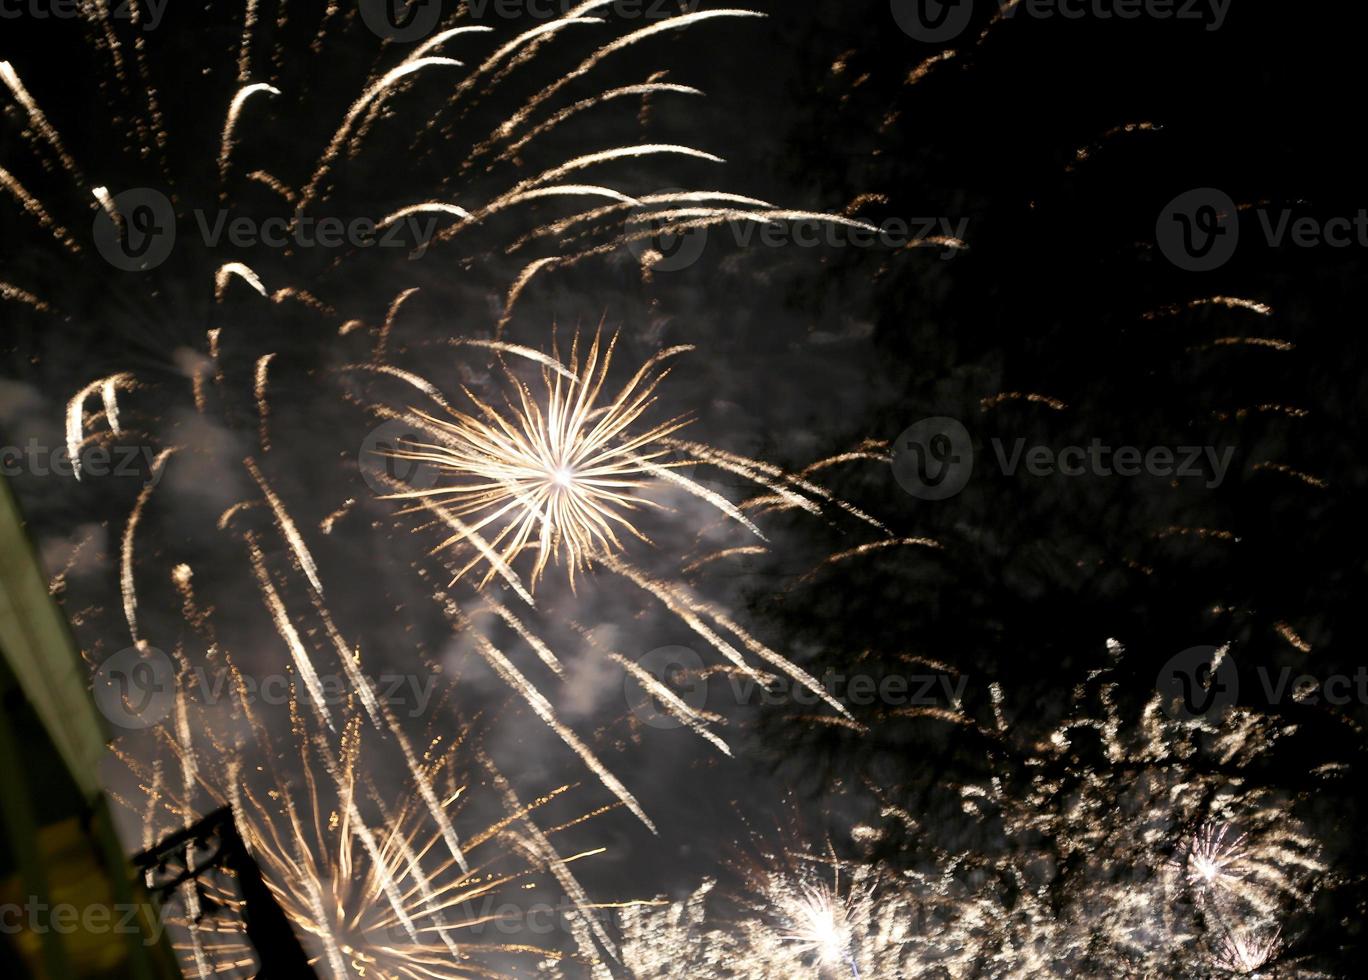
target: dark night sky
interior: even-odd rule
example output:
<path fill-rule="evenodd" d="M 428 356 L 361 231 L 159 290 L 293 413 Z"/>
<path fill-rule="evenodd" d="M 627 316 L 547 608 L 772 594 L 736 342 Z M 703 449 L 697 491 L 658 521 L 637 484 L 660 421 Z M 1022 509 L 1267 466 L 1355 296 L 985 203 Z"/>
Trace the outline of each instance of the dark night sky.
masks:
<path fill-rule="evenodd" d="M 851 519 L 781 520 L 765 561 L 719 565 L 699 588 L 817 673 L 912 652 L 959 668 L 971 711 L 986 711 L 988 681 L 1003 682 L 1042 732 L 1114 636 L 1133 653 L 1128 681 L 1141 697 L 1168 656 L 1197 644 L 1236 642 L 1241 666 L 1304 664 L 1274 627 L 1287 622 L 1311 645 L 1317 674 L 1352 673 L 1367 663 L 1360 605 L 1366 582 L 1358 506 L 1365 487 L 1361 315 L 1368 246 L 1303 249 L 1248 241 L 1222 270 L 1201 274 L 1174 269 L 1153 246 L 1156 216 L 1177 193 L 1200 186 L 1322 219 L 1368 209 L 1359 127 L 1361 33 L 1343 11 L 1235 0 L 1220 31 L 1195 23 L 1014 19 L 910 88 L 907 73 L 936 50 L 900 32 L 886 2 L 761 2 L 769 19 L 712 22 L 654 40 L 600 66 L 601 78 L 628 85 L 663 67 L 707 99 L 658 98 L 648 125 L 651 141 L 687 143 L 726 158 L 724 166 L 668 159 L 615 164 L 593 175 L 638 194 L 674 187 L 717 188 L 811 211 L 855 211 L 866 219 L 967 218 L 968 251 L 741 247 L 714 231 L 697 263 L 647 278 L 626 249 L 538 280 L 509 325 L 509 340 L 546 348 L 550 325 L 622 328 L 622 371 L 663 345 L 694 343 L 662 389 L 662 403 L 694 415 L 693 438 L 794 469 L 937 415 L 962 419 L 984 461 L 991 439 L 1236 447 L 1230 478 L 1217 488 L 1161 480 L 1009 478 L 982 465 L 965 493 L 942 503 L 913 499 L 880 463 L 837 468 L 829 485 L 903 536 L 938 538 L 942 554 L 903 549 L 800 581 L 817 558 L 870 540 Z M 323 258 L 183 248 L 147 279 L 53 250 L 15 207 L 0 207 L 0 279 L 52 299 L 72 315 L 61 322 L 0 305 L 0 445 L 60 444 L 65 400 L 88 380 L 122 369 L 150 380 L 128 410 L 168 442 L 196 440 L 203 450 L 169 470 L 140 548 L 150 568 L 191 561 L 258 670 L 284 655 L 245 573 L 239 544 L 217 539 L 212 521 L 251 486 L 240 459 L 257 451 L 250 368 L 258 353 L 276 350 L 269 476 L 309 529 L 359 488 L 354 459 L 368 420 L 344 395 L 399 404 L 403 387 L 317 380 L 366 348 L 334 330 L 351 315 L 375 324 L 400 288 L 421 287 L 394 336 L 395 361 L 451 391 L 490 384 L 489 360 L 442 347 L 441 337 L 491 333 L 507 283 L 520 267 L 488 241 L 464 239 L 413 262 L 363 255 L 339 274 Z M 723 760 L 690 734 L 629 725 L 620 674 L 580 649 L 557 702 L 659 823 L 658 839 L 618 814 L 580 835 L 611 850 L 578 870 L 602 894 L 673 895 L 726 868 L 754 826 L 800 824 L 809 836 L 839 838 L 870 813 L 865 776 L 934 807 L 935 772 L 977 764 L 933 727 L 891 726 L 871 740 L 791 726 L 780 713 L 709 705 L 734 716 L 738 759 Z M 589 774 L 444 633 L 404 562 L 422 551 L 383 501 L 366 500 L 329 536 L 313 535 L 340 620 L 378 672 L 417 659 L 463 673 L 452 700 L 528 794 L 583 778 L 581 810 L 608 800 Z M 123 101 L 71 23 L 2 20 L 0 44 L 95 185 L 166 187 L 164 177 L 130 151 Z M 173 2 L 151 45 L 170 135 L 170 168 L 185 199 L 212 202 L 221 114 L 234 88 L 238 12 Z M 82 485 L 27 473 L 12 481 L 53 572 L 92 527 L 98 548 L 73 570 L 68 611 L 85 614 L 77 634 L 95 660 L 128 644 L 117 602 L 117 540 L 140 481 Z M 321 58 L 291 35 L 279 98 L 261 104 L 234 161 L 298 184 L 365 75 L 375 40 L 356 24 Z M 338 213 L 372 214 L 429 193 L 449 173 L 452 200 L 480 200 L 509 176 L 461 176 L 448 153 L 411 153 L 410 128 L 442 86 L 418 84 L 378 122 L 369 147 L 337 172 Z M 547 634 L 571 647 L 570 617 L 628 656 L 680 644 L 715 658 L 680 624 L 619 583 L 590 582 L 575 595 L 553 584 L 538 598 Z M 1302 770 L 1331 759 L 1361 764 L 1363 742 L 1343 722 L 1289 705 L 1303 734 L 1260 778 L 1296 788 Z M 11 117 L 0 131 L 0 159 L 85 243 L 93 215 L 65 176 L 36 169 Z M 557 134 L 524 168 L 644 136 L 630 99 Z M 304 284 L 344 314 L 331 320 L 236 289 L 215 309 L 211 271 L 234 258 L 256 267 L 269 287 Z M 1334 866 L 1361 878 L 1361 787 L 1309 805 Z M 210 325 L 223 328 L 226 369 L 237 390 L 211 422 L 196 417 L 186 373 Z M 178 611 L 164 574 L 151 572 L 143 604 L 148 633 L 174 634 Z M 1216 294 L 1271 304 L 1271 320 L 1220 307 L 1146 320 L 1146 312 Z M 693 521 L 687 534 L 663 520 L 641 562 L 663 575 L 691 544 Z M 529 93 L 514 86 L 482 101 L 461 125 L 482 136 Z M 1068 405 L 1062 413 L 1019 402 L 984 412 L 981 399 L 1011 391 L 1046 393 Z M 1239 545 L 1154 538 L 1170 525 L 1231 529 Z M 1295 350 L 1199 348 L 1230 335 L 1276 336 Z M 1317 937 L 1354 917 L 1351 907 L 1317 908 L 1305 928 Z M 528 74 L 545 82 L 593 47 L 585 40 Z M 1255 467 L 1268 460 L 1317 477 L 1325 489 Z M 1306 417 L 1229 412 L 1263 404 L 1298 405 Z M 240 190 L 247 210 L 272 206 L 260 188 Z M 1102 139 L 1113 128 L 1142 121 L 1163 128 Z M 1356 929 L 1340 935 L 1344 960 L 1361 940 Z M 1368 723 L 1363 703 L 1342 710 Z"/>

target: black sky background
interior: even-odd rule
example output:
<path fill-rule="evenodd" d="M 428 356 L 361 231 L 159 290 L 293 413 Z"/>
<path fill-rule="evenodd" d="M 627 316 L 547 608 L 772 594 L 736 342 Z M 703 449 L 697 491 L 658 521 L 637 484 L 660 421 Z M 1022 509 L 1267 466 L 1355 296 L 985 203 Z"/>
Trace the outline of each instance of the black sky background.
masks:
<path fill-rule="evenodd" d="M 794 468 L 939 415 L 964 420 L 982 464 L 963 495 L 933 504 L 904 494 L 885 465 L 839 469 L 832 485 L 901 535 L 938 538 L 943 554 L 901 550 L 801 579 L 816 557 L 864 542 L 850 522 L 786 522 L 772 561 L 715 570 L 707 594 L 743 607 L 781 649 L 804 651 L 809 670 L 890 669 L 895 652 L 916 653 L 962 670 L 970 712 L 985 712 L 988 680 L 1013 690 L 1023 723 L 1047 729 L 1112 636 L 1127 645 L 1130 695 L 1143 700 L 1168 657 L 1196 644 L 1235 642 L 1244 699 L 1258 702 L 1257 665 L 1353 675 L 1365 660 L 1363 520 L 1363 287 L 1368 248 L 1263 248 L 1250 224 L 1235 260 L 1212 274 L 1176 270 L 1154 247 L 1155 218 L 1175 195 L 1198 186 L 1324 218 L 1368 209 L 1361 134 L 1361 26 L 1342 8 L 1235 1 L 1220 31 L 1197 23 L 1016 18 L 909 88 L 907 74 L 937 49 L 907 37 L 882 2 L 759 3 L 769 19 L 718 22 L 659 39 L 603 67 L 613 78 L 636 82 L 661 65 L 709 97 L 654 106 L 651 131 L 725 156 L 725 167 L 650 162 L 611 171 L 640 192 L 678 186 L 717 187 L 811 210 L 840 211 L 863 194 L 886 195 L 857 209 L 865 218 L 967 217 L 969 249 L 947 261 L 934 250 L 740 248 L 716 233 L 694 266 L 645 278 L 630 252 L 555 274 L 523 300 L 509 337 L 541 348 L 549 323 L 622 326 L 624 362 L 671 343 L 697 344 L 668 383 L 702 440 Z M 64 400 L 90 379 L 124 368 L 174 383 L 211 322 L 224 327 L 232 373 L 241 382 L 258 350 L 279 349 L 270 475 L 313 525 L 337 503 L 323 491 L 358 430 L 348 409 L 320 403 L 312 371 L 346 362 L 353 352 L 305 313 L 260 309 L 241 295 L 214 312 L 206 257 L 181 249 L 155 278 L 157 297 L 135 276 L 56 261 L 13 207 L 0 214 L 1 279 L 61 300 L 72 317 L 60 323 L 3 306 L 0 443 L 60 442 Z M 841 838 L 872 806 L 858 785 L 866 776 L 937 815 L 942 771 L 977 765 L 974 750 L 926 723 L 877 727 L 872 738 L 792 724 L 773 711 L 736 762 L 719 760 L 686 733 L 643 731 L 625 721 L 619 678 L 599 682 L 587 654 L 575 667 L 606 757 L 662 826 L 656 839 L 626 819 L 584 835 L 612 851 L 585 879 L 605 894 L 680 894 L 704 875 L 728 872 L 737 840 L 798 813 L 807 836 Z M 420 608 L 421 589 L 389 549 L 384 504 L 370 504 L 318 547 L 373 664 L 403 663 L 416 645 L 423 661 L 459 670 L 496 756 L 524 777 L 529 794 L 564 780 L 577 763 L 510 707 Z M 294 281 L 325 280 L 375 323 L 398 287 L 423 286 L 396 344 L 407 363 L 441 373 L 425 340 L 491 330 L 512 265 L 465 245 L 402 269 L 364 257 L 344 281 L 300 255 Z M 117 137 L 120 99 L 70 23 L 0 20 L 0 45 L 97 183 L 159 187 Z M 222 107 L 231 96 L 238 13 L 173 2 L 157 41 L 175 171 L 210 189 Z M 256 597 L 232 585 L 241 553 L 214 542 L 207 522 L 249 485 L 237 467 L 255 436 L 249 385 L 202 439 L 221 441 L 187 472 L 167 471 L 172 498 L 151 532 L 159 561 L 187 555 L 246 611 Z M 1352 769 L 1337 798 L 1304 800 L 1303 811 L 1346 880 L 1362 878 L 1362 703 L 1334 711 L 1279 705 L 1301 728 L 1256 777 L 1297 792 L 1312 765 L 1344 760 Z M 1237 447 L 1226 483 L 1006 477 L 985 466 L 990 439 Z M 140 484 L 80 488 L 27 474 L 13 483 L 54 572 L 79 528 L 108 521 L 102 557 L 77 574 L 105 614 L 77 635 L 105 654 L 117 650 L 116 535 Z M 321 106 L 310 118 L 266 108 L 260 138 L 243 141 L 243 160 L 282 161 L 284 181 L 297 180 L 356 89 L 316 57 L 286 64 L 287 77 Z M 363 213 L 441 178 L 451 165 L 407 152 L 393 127 L 340 178 L 339 196 Z M 665 617 L 646 615 L 616 588 L 590 589 L 573 599 L 581 623 L 615 629 L 612 642 L 628 654 L 695 640 Z M 1349 975 L 1364 913 L 1362 889 L 1347 887 L 1307 914 L 1305 942 Z M 61 174 L 41 174 L 8 124 L 0 137 L 0 160 L 13 169 L 85 241 L 92 215 Z M 633 111 L 563 133 L 546 153 L 634 138 Z M 1144 313 L 1209 295 L 1243 296 L 1273 306 L 1271 319 L 1217 307 L 1147 321 Z M 173 402 L 138 405 L 184 437 L 196 423 L 183 390 Z M 980 400 L 1005 391 L 1041 392 L 1068 404 L 1062 413 L 1018 401 L 984 412 Z M 329 55 L 364 71 L 375 40 L 354 29 Z M 163 581 L 144 598 L 147 619 L 171 631 L 177 610 Z M 1229 529 L 1240 543 L 1154 537 L 1169 525 Z M 1280 337 L 1296 349 L 1196 348 L 1230 335 Z M 1260 404 L 1298 405 L 1308 416 L 1226 415 Z M 1267 460 L 1317 476 L 1324 490 L 1254 466 Z M 518 103 L 510 94 L 480 107 L 494 121 Z M 1304 656 L 1277 633 L 1286 622 L 1313 648 Z M 1140 121 L 1163 129 L 1100 138 L 1112 128 Z M 242 647 L 279 656 L 246 625 Z M 659 567 L 669 567 L 675 542 L 662 537 Z M 550 609 L 570 608 L 569 593 L 548 596 Z M 477 385 L 486 364 L 459 367 Z"/>

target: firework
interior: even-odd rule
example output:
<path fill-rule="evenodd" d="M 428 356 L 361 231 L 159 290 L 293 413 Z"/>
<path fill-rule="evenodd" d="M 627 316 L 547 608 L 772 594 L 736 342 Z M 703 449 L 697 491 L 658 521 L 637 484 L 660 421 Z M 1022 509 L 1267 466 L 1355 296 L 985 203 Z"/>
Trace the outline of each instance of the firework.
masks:
<path fill-rule="evenodd" d="M 644 980 L 677 976 L 685 966 L 691 975 L 735 977 L 750 980 L 781 976 L 819 976 L 825 978 L 886 978 L 912 976 L 926 961 L 919 959 L 913 925 L 921 910 L 913 892 L 895 875 L 877 865 L 819 857 L 805 849 L 780 856 L 777 866 L 756 866 L 747 874 L 745 883 L 728 890 L 708 880 L 687 898 L 664 907 L 634 910 L 624 917 L 623 961 L 634 977 Z"/>
<path fill-rule="evenodd" d="M 499 975 L 519 961 L 546 967 L 567 955 L 562 948 L 525 942 L 498 926 L 490 910 L 496 898 L 503 914 L 551 882 L 566 895 L 567 935 L 577 943 L 573 956 L 591 966 L 612 947 L 595 937 L 592 906 L 568 866 L 602 849 L 562 859 L 549 837 L 598 814 L 589 814 L 551 831 L 540 830 L 533 816 L 568 791 L 563 786 L 526 805 L 518 800 L 492 761 L 480 751 L 465 765 L 454 747 L 469 737 L 434 738 L 421 766 L 431 785 L 440 786 L 445 826 L 436 821 L 417 786 L 382 792 L 367 774 L 379 761 L 366 755 L 363 718 L 349 711 L 336 735 L 313 728 L 294 701 L 292 733 L 283 751 L 275 745 L 258 712 L 240 696 L 234 707 L 250 734 L 179 693 L 176 721 L 154 733 L 180 771 L 179 782 L 166 778 L 163 760 L 119 750 L 138 789 L 117 796 L 141 822 L 145 847 L 186 824 L 207 807 L 226 806 L 271 892 L 304 943 L 320 976 L 445 979 Z M 256 955 L 242 928 L 243 898 L 231 878 L 207 874 L 179 886 L 167 916 L 188 976 L 251 977 L 257 968 Z M 468 835 L 459 859 L 444 846 L 451 823 L 487 820 Z M 479 817 L 471 796 L 480 796 L 493 817 Z"/>
<path fill-rule="evenodd" d="M 614 390 L 608 384 L 616 342 L 596 334 L 583 350 L 577 336 L 567 358 L 501 342 L 481 344 L 499 353 L 507 388 L 501 403 L 462 388 L 469 411 L 457 410 L 434 383 L 400 368 L 375 372 L 401 381 L 425 395 L 433 409 L 371 406 L 377 417 L 406 421 L 422 435 L 391 455 L 434 468 L 436 486 L 387 494 L 445 534 L 432 546 L 449 578 L 434 594 L 455 628 L 468 632 L 471 618 L 453 587 L 469 579 L 481 602 L 515 631 L 559 677 L 561 658 L 523 617 L 488 596 L 494 583 L 510 588 L 532 611 L 535 591 L 552 564 L 563 565 L 573 591 L 577 574 L 602 574 L 630 584 L 653 598 L 743 675 L 763 684 L 764 671 L 787 677 L 819 699 L 836 717 L 851 721 L 847 709 L 808 671 L 755 636 L 722 607 L 679 582 L 643 571 L 628 552 L 629 541 L 651 549 L 653 543 L 633 518 L 645 511 L 670 512 L 659 497 L 675 490 L 702 501 L 724 521 L 753 540 L 766 541 L 763 531 L 747 514 L 757 500 L 735 502 L 681 470 L 708 466 L 748 480 L 766 500 L 765 511 L 845 512 L 879 535 L 888 533 L 881 523 L 806 478 L 766 463 L 678 437 L 688 419 L 674 415 L 650 422 L 666 372 L 663 363 L 691 348 L 671 347 L 651 357 Z M 646 825 L 654 826 L 631 794 L 557 717 L 550 701 L 506 654 L 480 635 L 475 648 L 489 665 Z M 726 755 L 731 749 L 709 726 L 710 721 L 615 651 L 607 656 L 643 683 L 666 713 Z M 524 382 L 509 361 L 536 365 L 537 382 Z M 532 564 L 527 586 L 518 569 L 525 557 Z"/>

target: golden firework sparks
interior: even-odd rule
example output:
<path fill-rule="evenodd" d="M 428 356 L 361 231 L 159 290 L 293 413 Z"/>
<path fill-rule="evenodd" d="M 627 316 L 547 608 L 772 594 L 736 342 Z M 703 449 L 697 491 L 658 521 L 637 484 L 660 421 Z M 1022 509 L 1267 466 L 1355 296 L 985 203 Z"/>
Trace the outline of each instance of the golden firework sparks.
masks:
<path fill-rule="evenodd" d="M 526 386 L 515 382 L 502 412 L 467 391 L 479 414 L 453 411 L 448 419 L 418 413 L 439 441 L 396 451 L 397 456 L 434 465 L 444 477 L 441 487 L 395 494 L 397 499 L 430 498 L 467 525 L 472 534 L 494 529 L 490 542 L 506 564 L 529 549 L 537 554 L 530 581 L 534 589 L 552 560 L 565 565 L 572 580 L 596 558 L 622 550 L 622 534 L 648 541 L 629 516 L 644 506 L 661 506 L 638 492 L 663 480 L 682 486 L 725 511 L 735 510 L 706 487 L 672 472 L 679 464 L 661 440 L 688 424 L 681 416 L 633 432 L 633 427 L 654 403 L 654 391 L 667 372 L 656 370 L 663 361 L 689 347 L 672 347 L 649 360 L 610 400 L 602 397 L 617 337 L 604 344 L 597 332 L 581 364 L 578 337 L 571 351 L 567 373 L 542 365 L 544 399 L 539 403 Z M 458 532 L 443 543 L 453 546 L 468 536 Z M 758 534 L 758 528 L 737 513 L 736 517 Z M 496 573 L 492 564 L 482 585 Z"/>

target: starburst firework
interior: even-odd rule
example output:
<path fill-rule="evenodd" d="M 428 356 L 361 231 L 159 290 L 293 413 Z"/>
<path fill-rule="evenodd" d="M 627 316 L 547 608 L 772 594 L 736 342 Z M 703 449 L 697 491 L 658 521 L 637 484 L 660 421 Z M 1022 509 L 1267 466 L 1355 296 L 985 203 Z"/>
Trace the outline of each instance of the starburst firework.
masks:
<path fill-rule="evenodd" d="M 687 424 L 681 417 L 634 432 L 632 427 L 654 403 L 654 392 L 666 372 L 655 373 L 657 364 L 689 347 L 675 347 L 654 356 L 610 400 L 602 398 L 617 337 L 602 348 L 597 332 L 581 365 L 577 337 L 566 367 L 542 364 L 543 400 L 513 378 L 514 397 L 506 400 L 503 413 L 471 395 L 479 416 L 455 412 L 447 419 L 418 414 L 443 441 L 398 452 L 398 456 L 436 466 L 443 484 L 435 489 L 395 494 L 398 499 L 425 497 L 444 503 L 452 516 L 466 521 L 470 532 L 479 533 L 492 524 L 498 529 L 488 542 L 506 564 L 529 548 L 537 554 L 530 582 L 534 588 L 551 560 L 563 558 L 573 584 L 575 571 L 588 568 L 596 556 L 608 556 L 621 548 L 620 531 L 647 540 L 626 516 L 643 506 L 661 506 L 634 493 L 665 479 L 709 497 L 717 496 L 696 483 L 672 474 L 671 450 L 661 441 Z M 496 573 L 492 566 L 480 584 L 486 584 Z M 454 535 L 446 542 L 453 545 L 466 536 Z"/>

